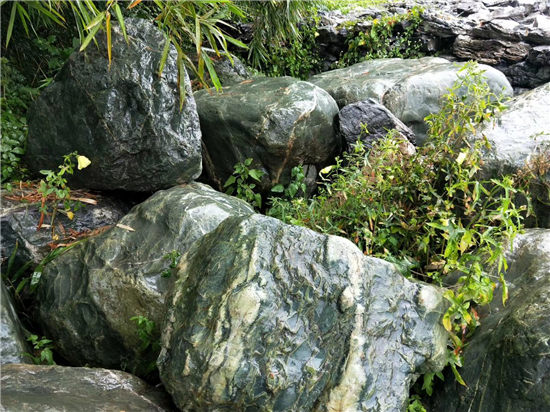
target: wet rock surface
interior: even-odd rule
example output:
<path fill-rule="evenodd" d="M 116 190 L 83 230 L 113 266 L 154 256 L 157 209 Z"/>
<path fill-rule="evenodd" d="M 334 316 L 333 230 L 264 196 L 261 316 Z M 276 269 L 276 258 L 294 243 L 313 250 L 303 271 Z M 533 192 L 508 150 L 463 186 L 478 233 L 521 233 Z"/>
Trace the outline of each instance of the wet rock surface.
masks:
<path fill-rule="evenodd" d="M 494 122 L 481 129 L 479 136 L 484 135 L 492 146 L 484 155 L 484 164 L 483 168 L 486 174 L 491 175 L 516 172 L 520 169 L 527 167 L 534 173 L 538 175 L 539 184 L 533 188 L 535 197 L 541 199 L 534 204 L 538 220 L 538 227 L 550 227 L 550 211 L 548 205 L 548 187 L 550 183 L 550 170 L 544 171 L 544 166 L 539 168 L 538 164 L 550 162 L 550 118 L 549 114 L 550 100 L 550 82 L 514 98 L 507 104 L 507 109 L 502 112 Z"/>
<path fill-rule="evenodd" d="M 437 113 L 441 107 L 441 98 L 459 77 L 459 71 L 463 64 L 454 64 L 443 58 L 428 57 L 417 59 L 401 59 L 397 58 L 370 60 L 341 69 L 333 70 L 313 76 L 308 81 L 324 89 L 332 95 L 340 107 L 370 98 L 382 104 L 415 133 L 420 144 L 424 141 L 427 127 L 423 119 L 430 114 Z M 493 92 L 507 96 L 512 96 L 512 88 L 502 73 L 488 66 L 480 65 L 481 69 L 485 70 L 484 76 Z"/>
<path fill-rule="evenodd" d="M 25 334 L 24 329 L 21 324 L 8 291 L 3 281 L 0 281 L 0 364 L 25 363 L 28 359 L 22 354 L 30 352 L 29 347 L 25 338 Z"/>
<path fill-rule="evenodd" d="M 164 392 L 147 384 L 140 379 L 125 372 L 104 369 L 78 368 L 55 366 L 23 365 L 14 364 L 2 366 L 1 387 L 2 410 L 8 412 L 20 412 L 43 411 L 55 412 L 76 411 L 88 412 L 107 411 L 141 411 L 162 412 L 175 410 L 168 395 Z"/>
<path fill-rule="evenodd" d="M 434 393 L 429 410 L 455 412 L 477 410 L 489 412 L 514 411 L 526 412 L 550 410 L 550 316 L 550 229 L 531 229 L 515 238 L 513 251 L 508 251 L 506 257 L 509 267 L 505 275 L 509 289 L 509 299 L 504 307 L 501 302 L 501 288 L 499 284 L 492 303 L 481 311 L 481 326 L 464 350 L 465 366 L 459 370 L 469 388 L 461 386 L 450 376 L 446 376 L 443 390 Z"/>
<path fill-rule="evenodd" d="M 126 28 L 131 41 L 127 45 L 118 26 L 114 24 L 112 38 L 112 63 L 109 68 L 105 36 L 99 36 L 99 49 L 92 44 L 83 52 L 74 52 L 51 85 L 44 90 L 28 112 L 29 132 L 26 162 L 35 174 L 42 169 L 56 170 L 64 155 L 77 151 L 91 160 L 92 164 L 69 179 L 71 185 L 94 189 L 140 191 L 152 191 L 191 181 L 201 174 L 200 126 L 188 77 L 185 73 L 186 100 L 182 112 L 179 107 L 178 74 L 175 48 L 170 50 L 162 76 L 157 76 L 165 37 L 154 24 L 138 19 L 127 19 Z"/>
<path fill-rule="evenodd" d="M 205 185 L 195 183 L 158 192 L 143 203 L 133 208 L 131 212 L 120 220 L 119 225 L 76 246 L 47 265 L 44 270 L 38 291 L 39 313 L 46 335 L 54 341 L 60 354 L 74 365 L 88 365 L 112 368 L 123 368 L 142 376 L 147 365 L 155 361 L 156 353 L 143 353 L 136 324 L 129 319 L 135 316 L 143 316 L 155 323 L 154 336 L 158 337 L 160 324 L 165 312 L 165 294 L 175 280 L 169 266 L 197 239 L 216 228 L 218 224 L 229 216 L 252 214 L 252 209 L 245 202 L 217 192 Z"/>
<path fill-rule="evenodd" d="M 419 373 L 440 368 L 445 357 L 446 335 L 440 323 L 440 317 L 445 308 L 439 291 L 435 287 L 409 282 L 398 273 L 393 265 L 378 259 L 365 257 L 352 243 L 342 238 L 322 235 L 301 227 L 286 225 L 277 220 L 260 215 L 228 218 L 214 231 L 200 239 L 182 258 L 178 267 L 178 279 L 170 299 L 171 309 L 163 326 L 162 349 L 158 362 L 162 381 L 181 410 L 319 410 L 323 411 L 346 410 L 394 411 L 404 409 L 410 384 Z"/>
<path fill-rule="evenodd" d="M 235 164 L 249 158 L 254 159 L 251 168 L 262 170 L 265 174 L 258 186 L 259 191 L 267 192 L 278 183 L 289 184 L 292 167 L 299 165 L 323 166 L 332 160 L 340 148 L 333 129 L 333 120 L 339 110 L 331 96 L 323 90 L 309 83 L 288 77 L 279 78 L 255 78 L 224 88 L 222 94 L 207 90 L 195 93 L 203 137 L 203 163 L 207 180 L 220 190 L 227 179 L 233 172 Z"/>
<path fill-rule="evenodd" d="M 348 151 L 359 139 L 368 147 L 371 147 L 373 143 L 386 136 L 390 130 L 396 130 L 401 138 L 413 144 L 417 141 L 414 133 L 386 108 L 372 99 L 351 104 L 344 107 L 338 114 L 336 121 L 336 127 L 337 135 L 342 139 Z"/>

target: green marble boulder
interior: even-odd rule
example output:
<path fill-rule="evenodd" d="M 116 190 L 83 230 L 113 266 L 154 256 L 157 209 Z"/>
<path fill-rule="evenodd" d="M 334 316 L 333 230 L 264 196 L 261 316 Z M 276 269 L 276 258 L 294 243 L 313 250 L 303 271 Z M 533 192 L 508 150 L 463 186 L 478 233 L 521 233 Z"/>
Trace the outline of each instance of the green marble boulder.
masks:
<path fill-rule="evenodd" d="M 110 368 L 122 368 L 142 376 L 156 357 L 156 353 L 143 353 L 137 326 L 130 318 L 142 315 L 155 324 L 152 340 L 158 339 L 160 323 L 164 317 L 165 307 L 165 295 L 174 282 L 170 267 L 174 260 L 166 255 L 183 254 L 200 237 L 216 228 L 219 223 L 230 216 L 252 214 L 252 209 L 245 202 L 218 192 L 203 184 L 194 183 L 158 192 L 147 200 L 136 206 L 112 229 L 79 244 L 46 265 L 38 290 L 39 316 L 46 336 L 54 341 L 57 351 L 75 366 L 87 365 Z"/>
<path fill-rule="evenodd" d="M 203 162 L 205 179 L 220 191 L 228 177 L 233 173 L 235 164 L 249 158 L 254 159 L 251 168 L 258 169 L 266 173 L 256 188 L 263 192 L 269 192 L 272 187 L 279 183 L 286 185 L 290 180 L 292 168 L 297 165 L 312 166 L 318 169 L 333 161 L 335 155 L 339 154 L 341 149 L 341 141 L 336 138 L 333 124 L 338 108 L 332 97 L 322 89 L 306 82 L 289 77 L 274 78 L 257 77 L 222 88 L 222 92 L 218 93 L 212 90 L 203 90 L 195 93 L 203 140 Z"/>
<path fill-rule="evenodd" d="M 453 85 L 459 76 L 458 72 L 464 63 L 453 63 L 445 59 L 436 57 L 425 57 L 417 59 L 408 59 L 394 58 L 370 60 L 355 64 L 346 68 L 329 71 L 311 77 L 308 81 L 320 87 L 330 93 L 341 108 L 352 103 L 372 98 L 383 105 L 416 134 L 419 144 L 423 143 L 426 137 L 427 127 L 423 119 L 430 114 L 437 113 L 441 107 L 441 98 Z M 489 66 L 479 65 L 485 72 L 484 76 L 493 92 L 507 96 L 512 96 L 512 89 L 504 74 Z"/>
<path fill-rule="evenodd" d="M 440 291 L 434 287 L 408 281 L 389 262 L 364 256 L 350 241 L 338 237 L 323 235 L 302 227 L 292 226 L 262 215 L 229 218 L 193 245 L 179 263 L 177 280 L 168 304 L 170 309 L 162 329 L 162 348 L 158 363 L 162 381 L 180 409 L 186 411 L 243 411 L 247 410 L 292 411 L 354 411 L 358 410 L 381 411 L 404 410 L 409 393 L 409 386 L 421 373 L 441 369 L 446 355 L 446 334 L 439 320 L 445 309 Z"/>

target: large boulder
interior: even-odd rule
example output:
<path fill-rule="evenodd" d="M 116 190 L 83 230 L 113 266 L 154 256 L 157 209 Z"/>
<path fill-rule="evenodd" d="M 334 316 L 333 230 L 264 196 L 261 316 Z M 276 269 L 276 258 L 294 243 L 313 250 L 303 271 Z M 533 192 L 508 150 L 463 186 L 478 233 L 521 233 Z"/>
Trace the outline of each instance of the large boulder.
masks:
<path fill-rule="evenodd" d="M 23 363 L 27 361 L 23 354 L 31 352 L 25 338 L 25 331 L 21 324 L 8 291 L 3 281 L 0 281 L 0 364 Z"/>
<path fill-rule="evenodd" d="M 162 412 L 175 410 L 168 395 L 164 392 L 147 384 L 140 379 L 125 372 L 104 369 L 76 368 L 56 366 L 22 365 L 15 364 L 2 366 L 1 387 L 2 411 L 11 412 L 24 412 L 43 411 L 54 412 L 77 411 L 86 412 L 109 411 L 141 411 Z"/>
<path fill-rule="evenodd" d="M 505 275 L 509 290 L 509 299 L 504 307 L 501 302 L 501 287 L 496 291 L 495 298 L 489 307 L 481 311 L 481 328 L 464 349 L 465 366 L 459 371 L 469 387 L 460 386 L 451 375 L 446 379 L 442 390 L 434 393 L 430 410 L 451 412 L 470 411 L 498 412 L 512 410 L 519 412 L 546 411 L 550 409 L 550 230 L 540 229 L 532 229 L 514 239 L 512 251 L 508 251 L 506 256 L 509 268 Z"/>
<path fill-rule="evenodd" d="M 382 104 L 387 108 L 400 120 L 413 130 L 421 144 L 424 139 L 427 127 L 423 119 L 430 114 L 437 113 L 441 108 L 441 98 L 461 75 L 459 72 L 464 64 L 454 64 L 443 58 L 428 57 L 417 59 L 402 59 L 396 58 L 371 60 L 356 64 L 346 68 L 334 70 L 313 76 L 309 81 L 326 90 L 334 97 L 340 107 L 371 98 Z M 499 71 L 488 66 L 479 65 L 485 71 L 484 76 L 493 92 L 507 96 L 511 96 L 513 91 L 505 76 Z"/>
<path fill-rule="evenodd" d="M 44 90 L 28 112 L 29 132 L 26 162 L 34 173 L 44 169 L 56 170 L 64 155 L 77 151 L 91 160 L 91 165 L 70 178 L 70 184 L 94 189 L 140 191 L 153 191 L 191 181 L 201 174 L 200 125 L 187 73 L 182 77 L 186 93 L 185 103 L 181 111 L 178 85 L 177 52 L 172 46 L 161 77 L 158 73 L 165 37 L 154 24 L 140 19 L 127 19 L 126 28 L 130 41 L 126 43 L 118 26 L 114 25 L 112 32 L 112 65 L 108 63 L 105 35 L 99 35 L 98 47 L 91 45 L 83 52 L 74 52 L 51 85 Z"/>
<path fill-rule="evenodd" d="M 233 173 L 235 164 L 249 158 L 254 160 L 251 167 L 262 170 L 265 174 L 258 186 L 258 190 L 266 192 L 278 183 L 287 184 L 290 180 L 292 167 L 299 165 L 322 166 L 331 161 L 340 148 L 333 129 L 333 121 L 338 111 L 338 107 L 330 95 L 323 90 L 311 84 L 289 77 L 279 78 L 255 78 L 224 88 L 221 94 L 206 89 L 195 94 L 203 136 L 203 161 L 207 179 L 221 190 L 227 178 Z"/>
<path fill-rule="evenodd" d="M 214 229 L 226 218 L 233 215 L 244 215 L 253 213 L 252 209 L 243 201 L 217 192 L 205 185 L 195 183 L 158 192 L 146 201 L 133 208 L 131 212 L 120 220 L 119 224 L 103 234 L 87 240 L 55 259 L 45 267 L 38 290 L 39 314 L 46 335 L 54 341 L 60 354 L 74 365 L 88 365 L 112 368 L 123 368 L 142 376 L 156 357 L 154 351 L 143 352 L 137 325 L 129 319 L 136 316 L 143 316 L 156 325 L 150 337 L 151 343 L 158 338 L 160 324 L 165 312 L 165 294 L 174 281 L 170 267 L 197 239 Z"/>
<path fill-rule="evenodd" d="M 516 97 L 507 104 L 507 109 L 502 112 L 494 122 L 486 125 L 477 135 L 487 137 L 491 147 L 485 153 L 483 158 L 484 162 L 483 169 L 490 176 L 507 173 L 513 173 L 527 166 L 533 173 L 538 174 L 539 183 L 533 187 L 534 195 L 538 200 L 534 205 L 538 220 L 538 227 L 550 227 L 550 211 L 548 207 L 550 186 L 550 118 L 548 110 L 550 106 L 550 82 L 544 85 Z"/>
<path fill-rule="evenodd" d="M 163 326 L 162 347 L 158 362 L 162 381 L 181 410 L 261 410 L 280 411 L 299 410 L 342 411 L 369 410 L 392 411 L 405 409 L 411 383 L 421 373 L 440 369 L 446 356 L 446 334 L 439 319 L 445 309 L 440 292 L 434 287 L 408 281 L 399 274 L 393 264 L 365 256 L 349 241 L 339 237 L 323 235 L 302 227 L 286 225 L 277 220 L 260 215 L 227 218 L 215 231 L 200 239 L 181 260 L 166 322 Z"/>
<path fill-rule="evenodd" d="M 131 208 L 127 202 L 112 197 L 95 195 L 93 199 L 97 204 L 90 204 L 82 203 L 74 213 L 74 219 L 69 219 L 66 214 L 60 212 L 56 214 L 54 223 L 55 233 L 59 237 L 56 242 L 52 237 L 51 219 L 45 218 L 43 227 L 37 229 L 40 218 L 40 203 L 26 203 L 8 198 L 9 196 L 3 194 L 0 208 L 0 221 L 2 236 L 2 243 L 0 249 L 0 256 L 2 260 L 2 268 L 6 269 L 5 263 L 18 245 L 13 268 L 17 268 L 29 261 L 36 265 L 40 263 L 51 251 L 53 246 L 57 243 L 68 243 L 73 241 L 77 235 L 83 235 L 116 224 Z"/>

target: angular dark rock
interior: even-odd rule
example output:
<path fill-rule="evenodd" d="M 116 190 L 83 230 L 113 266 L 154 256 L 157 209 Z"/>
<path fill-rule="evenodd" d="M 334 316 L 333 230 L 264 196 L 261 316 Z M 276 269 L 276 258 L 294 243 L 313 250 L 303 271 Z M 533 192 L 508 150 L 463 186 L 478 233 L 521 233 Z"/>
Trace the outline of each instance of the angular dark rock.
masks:
<path fill-rule="evenodd" d="M 337 105 L 329 94 L 312 84 L 289 77 L 279 78 L 255 78 L 224 88 L 222 94 L 206 90 L 195 93 L 203 135 L 203 160 L 206 178 L 221 191 L 227 178 L 233 173 L 235 164 L 249 158 L 254 159 L 251 168 L 262 170 L 265 174 L 257 188 L 261 191 L 267 192 L 278 183 L 287 184 L 290 180 L 292 167 L 299 165 L 322 166 L 331 161 L 341 148 L 333 130 L 333 121 L 338 111 Z"/>
<path fill-rule="evenodd" d="M 414 144 L 416 140 L 414 133 L 386 108 L 372 99 L 351 104 L 341 109 L 336 119 L 335 125 L 337 134 L 345 143 L 345 145 L 348 150 L 356 143 L 359 138 L 367 147 L 371 147 L 374 142 L 386 136 L 389 130 L 395 129 L 402 138 L 410 143 Z M 366 127 L 366 132 L 362 127 Z"/>
<path fill-rule="evenodd" d="M 21 324 L 8 291 L 3 281 L 0 281 L 0 364 L 24 363 L 29 360 L 22 354 L 30 352 L 29 346 L 25 338 L 25 331 Z M 4 372 L 4 366 L 2 366 L 2 372 Z"/>
<path fill-rule="evenodd" d="M 155 412 L 176 411 L 168 395 L 164 392 L 147 384 L 140 379 L 127 373 L 113 370 L 56 366 L 22 365 L 14 364 L 3 366 L 0 380 L 3 411 L 10 412 L 24 412 L 43 411 L 56 412 L 75 411 L 86 412 L 109 411 L 148 411 Z"/>
<path fill-rule="evenodd" d="M 195 183 L 158 192 L 122 218 L 117 226 L 74 247 L 45 266 L 38 290 L 39 314 L 46 335 L 53 340 L 59 353 L 74 365 L 88 365 L 112 368 L 123 368 L 141 376 L 156 358 L 154 351 L 143 352 L 136 324 L 129 319 L 135 316 L 143 316 L 156 324 L 151 340 L 158 339 L 160 324 L 165 312 L 165 293 L 175 281 L 170 265 L 200 237 L 216 228 L 218 224 L 229 216 L 252 214 L 252 209 L 243 201 L 217 192 L 205 185 Z"/>
<path fill-rule="evenodd" d="M 441 368 L 446 355 L 446 334 L 439 321 L 445 308 L 440 291 L 431 286 L 410 282 L 400 275 L 392 264 L 378 259 L 366 257 L 349 241 L 339 237 L 323 235 L 302 227 L 286 225 L 277 220 L 260 215 L 228 218 L 214 231 L 200 239 L 182 258 L 178 268 L 178 279 L 170 300 L 171 309 L 163 326 L 162 349 L 159 359 L 161 379 L 181 410 L 235 410 L 306 411 L 405 410 L 410 383 L 421 373 Z"/>
<path fill-rule="evenodd" d="M 533 229 L 515 237 L 513 251 L 507 251 L 506 257 L 509 268 L 505 275 L 509 290 L 509 299 L 504 307 L 501 302 L 501 288 L 499 284 L 492 304 L 480 312 L 481 326 L 465 348 L 464 355 L 465 363 L 460 372 L 468 386 L 467 388 L 457 383 L 450 373 L 446 378 L 442 390 L 434 392 L 434 396 L 429 401 L 431 411 L 465 412 L 470 411 L 498 412 L 510 410 L 521 412 L 544 411 L 550 410 L 550 300 L 550 230 Z"/>
<path fill-rule="evenodd" d="M 94 189 L 140 191 L 148 192 L 191 181 L 201 174 L 200 127 L 187 73 L 184 77 L 186 99 L 182 112 L 179 107 L 178 74 L 175 49 L 171 48 L 161 78 L 158 72 L 165 37 L 154 24 L 140 19 L 128 19 L 125 25 L 131 42 L 126 43 L 117 24 L 112 29 L 112 47 L 113 59 L 110 68 L 108 63 L 105 36 L 99 34 L 99 49 L 92 44 L 83 52 L 74 52 L 51 85 L 44 90 L 29 110 L 29 133 L 26 159 L 31 170 L 36 173 L 42 169 L 56 170 L 64 155 L 77 151 L 91 160 L 91 165 L 70 178 L 70 185 Z"/>
<path fill-rule="evenodd" d="M 463 59 L 471 60 L 475 60 L 481 63 L 493 65 L 497 65 L 503 62 L 513 63 L 525 60 L 529 53 L 531 47 L 526 43 L 517 41 L 513 42 L 505 40 L 495 39 L 475 39 L 464 35 L 460 35 L 456 37 L 453 47 L 453 51 L 456 56 Z"/>

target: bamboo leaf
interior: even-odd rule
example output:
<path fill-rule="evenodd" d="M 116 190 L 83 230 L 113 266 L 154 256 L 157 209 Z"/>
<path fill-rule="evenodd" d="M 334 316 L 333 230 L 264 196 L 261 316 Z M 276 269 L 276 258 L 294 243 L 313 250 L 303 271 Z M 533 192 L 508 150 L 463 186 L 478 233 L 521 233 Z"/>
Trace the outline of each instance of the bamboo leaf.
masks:
<path fill-rule="evenodd" d="M 224 37 L 228 42 L 233 44 L 239 47 L 246 49 L 248 49 L 248 46 L 242 42 L 230 36 L 226 35 L 224 35 Z"/>
<path fill-rule="evenodd" d="M 185 69 L 182 56 L 179 52 L 178 54 L 177 62 L 178 72 L 178 86 L 180 101 L 179 107 L 181 112 L 183 109 L 183 107 L 186 100 L 185 79 Z"/>
<path fill-rule="evenodd" d="M 15 19 L 16 11 L 18 3 L 14 2 L 12 6 L 10 17 L 7 30 L 6 39 L 6 47 L 8 46 L 12 33 Z"/>
<path fill-rule="evenodd" d="M 105 16 L 106 13 L 104 11 L 93 18 L 91 22 L 84 28 L 89 31 L 90 30 L 94 27 L 100 24 Z"/>
<path fill-rule="evenodd" d="M 214 67 L 212 62 L 209 56 L 205 53 L 203 56 L 203 59 L 205 63 L 211 78 L 212 82 L 217 91 L 221 90 L 222 86 Z"/>
<path fill-rule="evenodd" d="M 94 38 L 101 26 L 100 25 L 96 25 L 83 41 L 81 46 L 79 50 L 81 51 L 85 50 L 85 49 Z"/>
<path fill-rule="evenodd" d="M 158 74 L 159 78 L 162 74 L 164 67 L 166 63 L 170 48 L 171 41 L 171 37 L 167 37 L 166 40 L 162 53 L 158 72 Z"/>
<path fill-rule="evenodd" d="M 28 37 L 29 33 L 29 32 L 27 24 L 25 15 L 26 15 L 28 19 L 28 15 L 26 12 L 26 11 L 23 6 L 19 3 L 14 3 L 17 5 L 17 9 L 20 19 L 20 20 L 27 35 Z"/>
<path fill-rule="evenodd" d="M 110 20 L 111 22 L 111 14 L 107 10 L 106 15 L 106 27 L 107 47 L 109 66 L 109 70 L 110 70 L 112 59 L 112 48 L 111 29 L 111 25 Z"/>
<path fill-rule="evenodd" d="M 459 373 L 455 365 L 451 363 L 451 367 L 456 380 L 462 385 L 467 387 L 466 383 L 465 382 Z"/>
<path fill-rule="evenodd" d="M 115 14 L 121 28 L 122 32 L 124 38 L 127 43 L 129 42 L 125 26 L 124 20 L 120 6 L 116 2 L 113 7 L 114 7 Z"/>

